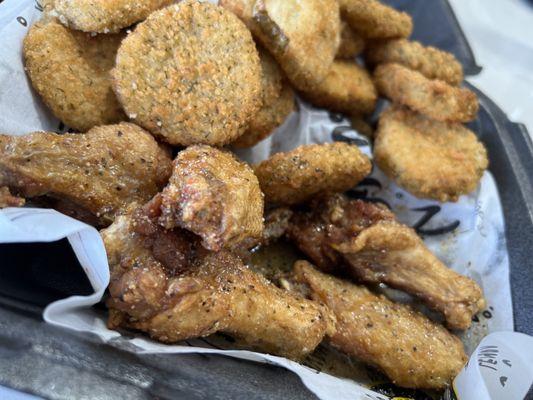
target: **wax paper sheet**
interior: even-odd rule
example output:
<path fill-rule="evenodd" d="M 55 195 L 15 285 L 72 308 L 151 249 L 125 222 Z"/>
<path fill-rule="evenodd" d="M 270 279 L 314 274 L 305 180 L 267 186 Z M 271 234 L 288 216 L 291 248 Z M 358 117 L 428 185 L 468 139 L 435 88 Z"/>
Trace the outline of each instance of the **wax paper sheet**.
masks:
<path fill-rule="evenodd" d="M 438 257 L 453 269 L 476 280 L 484 291 L 489 306 L 476 317 L 472 327 L 462 337 L 471 360 L 454 383 L 455 395 L 462 399 L 498 399 L 521 398 L 531 385 L 533 338 L 512 332 L 513 326 L 509 278 L 509 265 L 501 206 L 495 182 L 490 173 L 485 173 L 478 189 L 470 195 L 461 197 L 457 203 L 439 203 L 415 198 L 392 183 L 377 168 L 372 175 L 351 191 L 350 196 L 384 202 L 394 210 L 401 221 L 415 228 Z M 298 374 L 306 386 L 322 399 L 387 399 L 359 384 L 369 381 L 336 377 L 318 370 L 322 363 L 311 360 L 313 368 L 279 357 L 242 350 L 222 350 L 211 341 L 195 340 L 173 346 L 156 343 L 143 336 L 125 336 L 107 329 L 103 315 L 90 306 L 100 301 L 109 281 L 109 272 L 104 248 L 98 233 L 94 228 L 52 210 L 25 208 L 9 208 L 0 211 L 0 243 L 29 242 L 48 242 L 67 237 L 95 291 L 92 296 L 75 296 L 50 304 L 43 314 L 47 322 L 73 330 L 94 333 L 106 342 L 137 353 L 214 353 L 282 366 Z M 48 111 L 33 91 L 24 71 L 21 51 L 22 41 L 32 23 L 41 17 L 41 7 L 37 1 L 4 0 L 0 5 L 0 33 L 3 43 L 0 53 L 0 131 L 16 136 L 38 130 L 62 130 L 63 126 Z M 250 150 L 238 151 L 240 157 L 250 162 L 257 162 L 276 152 L 289 150 L 302 144 L 342 141 L 358 145 L 365 154 L 371 155 L 370 143 L 365 137 L 357 133 L 343 116 L 314 108 L 298 100 L 298 108 L 273 135 Z"/>

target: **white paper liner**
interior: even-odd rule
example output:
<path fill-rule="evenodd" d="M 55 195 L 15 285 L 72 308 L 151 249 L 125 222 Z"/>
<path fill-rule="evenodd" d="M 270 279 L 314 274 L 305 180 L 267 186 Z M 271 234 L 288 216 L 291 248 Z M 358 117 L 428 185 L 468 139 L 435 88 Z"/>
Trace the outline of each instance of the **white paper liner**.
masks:
<path fill-rule="evenodd" d="M 475 335 L 476 330 L 484 332 L 513 331 L 513 322 L 509 280 L 509 267 L 501 205 L 495 183 L 490 173 L 486 172 L 477 191 L 467 196 L 462 196 L 458 202 L 444 204 L 415 198 L 389 181 L 379 170 L 375 170 L 370 178 L 356 189 L 352 195 L 384 201 L 390 205 L 402 222 L 419 228 L 427 244 L 441 260 L 455 270 L 476 280 L 482 287 L 488 302 L 488 307 L 465 336 Z M 213 353 L 282 366 L 298 374 L 306 386 L 322 399 L 387 399 L 382 395 L 376 394 L 347 379 L 336 378 L 283 358 L 249 351 L 221 350 L 211 348 L 160 344 L 143 337 L 127 338 L 107 329 L 104 320 L 90 306 L 99 302 L 109 281 L 109 272 L 104 247 L 99 235 L 94 228 L 52 210 L 25 208 L 9 208 L 0 211 L 0 243 L 31 242 L 52 242 L 67 237 L 95 291 L 92 296 L 75 296 L 52 303 L 45 309 L 44 317 L 47 322 L 72 330 L 94 333 L 108 343 L 129 343 L 128 350 L 140 353 Z M 15 135 L 41 130 L 57 130 L 59 123 L 46 109 L 31 88 L 23 68 L 21 51 L 22 41 L 32 23 L 41 17 L 40 6 L 34 1 L 6 0 L 0 4 L 0 36 L 4 38 L 0 61 L 0 131 Z M 454 385 L 458 397 L 462 399 L 501 399 L 522 398 L 531 384 L 533 373 L 533 338 L 512 332 L 499 332 L 488 335 L 474 353 L 467 367 L 457 378 Z M 299 101 L 299 111 L 292 114 L 276 133 L 250 150 L 238 151 L 239 156 L 251 162 L 257 162 L 276 152 L 289 150 L 301 144 L 326 142 L 337 140 L 354 142 L 368 155 L 372 153 L 366 139 L 352 130 L 347 120 Z M 481 360 L 489 354 L 489 365 L 498 364 L 498 370 L 488 369 Z M 447 231 L 458 224 L 458 228 L 449 233 L 433 235 L 435 230 Z M 486 353 L 487 346 L 497 346 L 498 354 Z M 504 360 L 510 360 L 511 368 Z"/>

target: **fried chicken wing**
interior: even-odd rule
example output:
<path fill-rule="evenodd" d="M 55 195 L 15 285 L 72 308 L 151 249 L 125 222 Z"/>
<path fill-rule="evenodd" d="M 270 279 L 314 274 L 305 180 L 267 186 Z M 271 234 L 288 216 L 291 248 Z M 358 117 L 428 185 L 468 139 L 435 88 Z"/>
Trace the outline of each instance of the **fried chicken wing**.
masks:
<path fill-rule="evenodd" d="M 26 199 L 15 196 L 12 195 L 8 187 L 0 187 L 0 210 L 1 208 L 12 207 L 20 207 L 24 205 L 25 204 L 25 200 Z"/>
<path fill-rule="evenodd" d="M 472 316 L 486 305 L 480 287 L 472 280 L 455 272 L 447 267 L 429 250 L 417 234 L 410 228 L 398 222 L 390 211 L 383 206 L 358 200 L 348 200 L 345 196 L 338 195 L 313 203 L 311 212 L 299 212 L 294 214 L 287 234 L 309 258 L 322 270 L 334 271 L 344 264 L 355 278 L 370 283 L 383 283 L 412 294 L 420 298 L 430 307 L 443 313 L 448 326 L 455 329 L 465 329 L 470 326 Z"/>
<path fill-rule="evenodd" d="M 0 186 L 7 186 L 16 193 L 28 198 L 39 196 L 47 196 L 74 204 L 97 218 L 102 225 L 111 223 L 116 213 L 132 202 L 145 203 L 163 187 L 171 173 L 171 159 L 168 151 L 160 146 L 150 134 L 137 126 L 129 123 L 96 127 L 83 134 L 58 134 L 47 132 L 37 132 L 23 136 L 14 136 L 0 135 Z"/>
<path fill-rule="evenodd" d="M 407 305 L 393 303 L 384 296 L 378 296 L 363 286 L 352 284 L 317 271 L 312 265 L 305 261 L 299 261 L 294 265 L 293 278 L 297 283 L 304 284 L 311 298 L 326 304 L 336 316 L 336 332 L 328 338 L 331 344 L 346 353 L 378 367 L 397 385 L 412 388 L 441 389 L 450 384 L 467 360 L 461 341 L 442 326 L 433 322 Z"/>
<path fill-rule="evenodd" d="M 164 189 L 161 196 L 161 211 L 160 224 L 168 229 L 179 227 L 190 230 L 201 237 L 205 248 L 215 251 L 225 248 L 232 248 L 247 241 L 251 247 L 261 236 L 263 228 L 263 198 L 258 181 L 251 168 L 246 164 L 237 160 L 231 153 L 203 145 L 189 147 L 179 153 L 174 162 L 174 170 L 168 185 Z"/>
<path fill-rule="evenodd" d="M 260 275 L 251 271 L 234 255 L 225 251 L 216 253 L 203 249 L 191 234 L 181 230 L 166 231 L 156 223 L 158 209 L 151 203 L 143 210 L 137 210 L 131 215 L 119 216 L 111 226 L 101 232 L 108 255 L 111 270 L 110 297 L 108 304 L 110 311 L 109 323 L 110 328 L 127 327 L 147 332 L 154 339 L 169 343 L 208 335 L 218 331 L 238 337 L 251 347 L 263 351 L 297 359 L 311 352 L 321 341 L 326 333 L 332 333 L 334 329 L 334 318 L 325 307 L 313 301 L 298 297 L 276 287 Z"/>

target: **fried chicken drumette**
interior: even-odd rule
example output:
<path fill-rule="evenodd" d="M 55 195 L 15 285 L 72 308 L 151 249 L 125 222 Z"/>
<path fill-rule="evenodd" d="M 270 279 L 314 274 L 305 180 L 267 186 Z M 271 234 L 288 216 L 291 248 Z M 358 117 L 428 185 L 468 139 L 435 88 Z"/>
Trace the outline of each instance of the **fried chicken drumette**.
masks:
<path fill-rule="evenodd" d="M 382 295 L 378 296 L 363 286 L 353 284 L 319 272 L 312 265 L 305 261 L 299 261 L 295 264 L 292 278 L 299 284 L 304 284 L 304 290 L 311 299 L 325 303 L 336 316 L 336 332 L 328 338 L 332 345 L 344 352 L 381 369 L 397 385 L 414 388 L 441 389 L 450 384 L 452 380 L 459 372 L 467 360 L 461 341 L 442 326 L 430 320 L 407 305 L 394 303 Z"/>
<path fill-rule="evenodd" d="M 161 196 L 161 216 L 158 222 L 167 229 L 178 227 L 192 231 L 203 239 L 203 246 L 214 251 L 224 248 L 233 248 L 241 244 L 251 247 L 261 236 L 263 228 L 263 198 L 258 181 L 251 168 L 246 164 L 236 159 L 231 153 L 208 146 L 192 146 L 180 152 L 174 161 L 174 169 L 168 185 L 163 190 Z"/>
<path fill-rule="evenodd" d="M 335 271 L 344 265 L 352 276 L 359 280 L 373 284 L 382 283 L 415 295 L 421 299 L 430 307 L 444 314 L 448 327 L 456 329 L 465 329 L 470 326 L 472 317 L 486 305 L 480 287 L 471 279 L 461 275 L 445 266 L 436 256 L 432 254 L 414 230 L 398 222 L 393 213 L 384 206 L 359 200 L 351 200 L 341 195 L 336 195 L 314 202 L 311 206 L 311 211 L 295 212 L 288 230 L 288 237 L 323 271 Z"/>
<path fill-rule="evenodd" d="M 118 217 L 112 225 L 101 232 L 108 255 L 111 270 L 110 297 L 108 304 L 110 311 L 109 326 L 113 328 L 126 327 L 141 330 L 157 340 L 170 343 L 197 337 L 203 337 L 216 332 L 224 332 L 243 340 L 248 346 L 267 352 L 297 359 L 313 351 L 327 332 L 332 334 L 334 318 L 326 308 L 312 301 L 295 296 L 280 289 L 246 267 L 237 256 L 225 251 L 213 253 L 198 245 L 199 240 L 190 233 L 179 229 L 165 230 L 156 223 L 160 209 L 151 201 L 144 208 L 138 209 L 131 214 Z"/>
<path fill-rule="evenodd" d="M 23 136 L 12 136 L 0 135 L 0 186 L 7 186 L 15 193 L 28 198 L 43 196 L 56 199 L 63 204 L 68 203 L 68 208 L 78 208 L 97 218 L 98 224 L 105 225 L 111 223 L 116 213 L 134 202 L 144 203 L 157 193 L 167 181 L 171 173 L 171 161 L 169 152 L 158 144 L 150 134 L 134 124 L 122 123 L 120 124 L 96 127 L 84 134 L 59 134 L 47 132 L 37 132 Z"/>

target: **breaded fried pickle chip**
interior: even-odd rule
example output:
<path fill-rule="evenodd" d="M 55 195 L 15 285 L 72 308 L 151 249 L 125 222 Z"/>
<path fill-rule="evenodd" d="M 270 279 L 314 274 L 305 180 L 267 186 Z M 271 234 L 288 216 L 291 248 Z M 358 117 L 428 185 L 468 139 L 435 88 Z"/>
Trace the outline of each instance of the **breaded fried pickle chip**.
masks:
<path fill-rule="evenodd" d="M 375 161 L 384 172 L 399 185 L 418 197 L 438 200 L 442 202 L 456 201 L 460 195 L 467 194 L 475 190 L 484 172 L 488 166 L 487 152 L 474 133 L 459 123 L 437 122 L 405 108 L 396 107 L 381 113 L 374 150 Z"/>
<path fill-rule="evenodd" d="M 479 106 L 476 94 L 465 88 L 460 88 L 452 86 L 443 81 L 429 79 L 420 73 L 409 69 L 399 64 L 382 64 L 377 67 L 374 73 L 374 80 L 377 88 L 380 93 L 394 102 L 408 106 L 412 109 L 438 121 L 467 122 L 475 120 Z"/>
<path fill-rule="evenodd" d="M 365 46 L 365 42 L 363 38 L 358 34 L 343 20 L 341 20 L 341 37 L 340 44 L 338 50 L 336 54 L 336 58 L 345 59 L 351 59 L 357 56 L 364 50 Z"/>
<path fill-rule="evenodd" d="M 412 19 L 407 13 L 398 11 L 375 0 L 338 0 L 343 18 L 349 23 L 351 27 L 364 38 L 388 38 L 407 37 L 411 34 L 413 27 Z"/>
<path fill-rule="evenodd" d="M 158 9 L 175 2 L 175 0 L 145 0 L 141 1 L 131 0 L 45 0 L 43 5 L 46 11 L 50 11 L 59 17 L 60 21 L 71 28 L 87 32 L 95 32 L 102 33 L 117 32 L 122 29 L 147 18 L 149 14 Z"/>
<path fill-rule="evenodd" d="M 441 80 L 453 85 L 459 85 L 463 79 L 463 71 L 462 66 L 458 61 L 453 54 L 441 50 L 430 46 L 423 46 L 419 42 L 402 39 L 395 39 L 391 40 L 380 40 L 371 42 L 367 47 L 365 54 L 365 61 L 371 65 L 387 63 L 397 63 L 418 71 L 428 78 Z"/>
<path fill-rule="evenodd" d="M 96 127 L 84 134 L 58 134 L 47 132 L 37 132 L 22 136 L 12 136 L 0 135 L 0 186 L 6 186 L 25 197 L 45 196 L 66 201 L 97 217 L 102 224 L 108 224 L 112 222 L 116 214 L 135 202 L 142 204 L 154 196 L 165 184 L 171 173 L 171 159 L 168 151 L 162 148 L 149 133 L 134 124 L 122 123 L 121 124 Z"/>
<path fill-rule="evenodd" d="M 81 131 L 86 131 L 94 126 L 118 122 L 126 118 L 112 90 L 110 72 L 113 66 L 117 50 L 124 35 L 100 35 L 93 37 L 88 34 L 71 30 L 63 26 L 55 18 L 38 22 L 31 27 L 24 41 L 23 50 L 26 70 L 33 86 L 56 117 L 72 128 Z"/>
<path fill-rule="evenodd" d="M 320 107 L 324 107 L 331 110 L 351 114 L 367 114 L 372 113 L 376 105 L 378 95 L 373 82 L 368 72 L 362 67 L 352 61 L 335 60 L 325 79 L 317 86 L 307 91 L 301 92 L 305 97 L 314 104 Z"/>
<path fill-rule="evenodd" d="M 353 187 L 371 172 L 371 164 L 367 156 L 363 154 L 356 146 L 340 142 L 323 144 L 304 145 L 286 153 L 278 153 L 257 165 L 254 169 L 267 202 L 282 204 L 295 204 L 303 202 L 320 193 L 327 192 L 342 192 Z"/>
<path fill-rule="evenodd" d="M 340 25 L 339 8 L 336 0 L 308 0 L 304 2 L 297 0 L 220 0 L 220 5 L 232 11 L 242 19 L 257 38 L 274 56 L 279 63 L 294 86 L 299 89 L 304 89 L 317 84 L 325 77 L 336 54 L 340 39 Z"/>
<path fill-rule="evenodd" d="M 113 72 L 115 90 L 129 117 L 164 140 L 175 145 L 207 144 L 214 145 L 223 145 L 232 141 L 244 132 L 250 119 L 260 107 L 260 88 L 261 72 L 259 59 L 251 34 L 243 23 L 231 13 L 218 6 L 194 1 L 185 1 L 155 12 L 124 40 L 118 51 L 116 66 Z"/>
<path fill-rule="evenodd" d="M 258 181 L 251 168 L 246 164 L 237 160 L 231 153 L 203 145 L 201 146 L 192 146 L 180 152 L 174 162 L 174 170 L 169 183 L 162 192 L 160 224 L 168 229 L 179 227 L 192 231 L 203 239 L 203 245 L 208 249 L 216 251 L 221 249 L 234 247 L 246 241 L 251 242 L 256 241 L 261 237 L 263 229 L 263 198 Z"/>
<path fill-rule="evenodd" d="M 262 72 L 261 88 L 262 96 L 262 106 L 258 113 L 253 116 L 245 133 L 236 140 L 232 145 L 237 148 L 251 147 L 265 138 L 279 126 L 294 109 L 294 94 L 292 89 L 289 84 L 285 81 L 283 74 L 275 60 L 264 50 L 259 48 Z"/>

